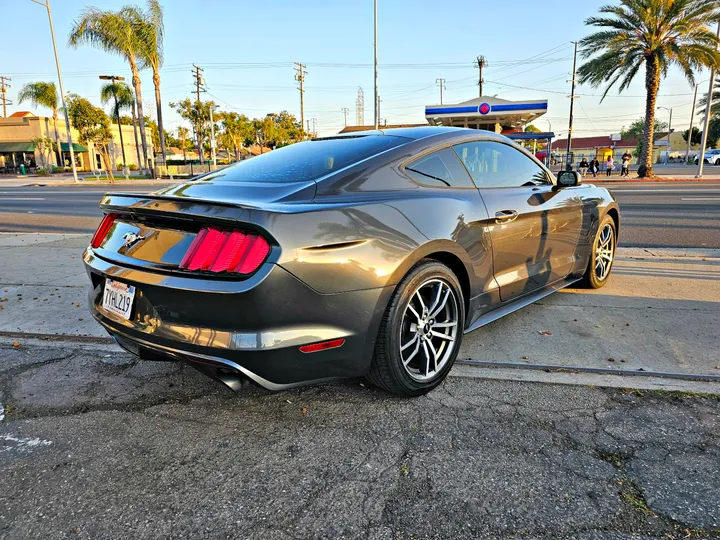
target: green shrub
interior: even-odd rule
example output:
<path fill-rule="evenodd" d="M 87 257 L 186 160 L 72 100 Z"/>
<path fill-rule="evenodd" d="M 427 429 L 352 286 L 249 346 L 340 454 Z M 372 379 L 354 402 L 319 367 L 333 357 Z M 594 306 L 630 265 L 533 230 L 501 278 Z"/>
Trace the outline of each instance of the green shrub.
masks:
<path fill-rule="evenodd" d="M 130 164 L 128 167 L 130 171 L 136 171 L 138 170 L 138 166 L 135 164 Z"/>
<path fill-rule="evenodd" d="M 39 176 L 46 176 L 49 174 L 48 171 L 43 168 L 40 168 L 36 170 L 36 174 Z"/>

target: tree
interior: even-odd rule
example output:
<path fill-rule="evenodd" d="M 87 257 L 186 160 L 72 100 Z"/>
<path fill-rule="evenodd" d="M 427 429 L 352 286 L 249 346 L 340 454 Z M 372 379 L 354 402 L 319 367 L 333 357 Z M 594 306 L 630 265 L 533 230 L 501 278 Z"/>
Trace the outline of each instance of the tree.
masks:
<path fill-rule="evenodd" d="M 247 116 L 233 112 L 223 114 L 222 118 L 223 136 L 225 145 L 234 148 L 235 159 L 239 161 L 239 151 L 243 144 L 252 144 L 253 138 L 253 128 L 251 123 Z"/>
<path fill-rule="evenodd" d="M 127 166 L 123 136 L 121 125 L 120 114 L 122 110 L 132 109 L 134 100 L 132 91 L 128 85 L 121 82 L 111 83 L 106 84 L 101 87 L 101 102 L 104 104 L 110 103 L 113 111 L 112 116 L 117 121 L 123 160 L 123 167 Z"/>
<path fill-rule="evenodd" d="M 67 98 L 68 115 L 74 127 L 79 133 L 79 141 L 84 144 L 92 143 L 101 155 L 111 182 L 115 181 L 109 151 L 109 144 L 112 139 L 112 134 L 110 130 L 110 119 L 102 109 L 93 105 L 86 99 L 71 93 Z"/>
<path fill-rule="evenodd" d="M 36 149 L 39 153 L 40 161 L 41 168 L 46 169 L 48 168 L 49 156 L 48 154 L 51 154 L 54 148 L 53 141 L 46 137 L 37 137 L 30 140 L 35 144 Z"/>
<path fill-rule="evenodd" d="M 184 161 L 187 161 L 186 152 L 188 150 L 188 146 L 190 142 L 190 130 L 182 126 L 177 128 L 179 147 L 183 152 L 183 157 Z"/>
<path fill-rule="evenodd" d="M 74 23 L 69 36 L 69 46 L 76 48 L 80 45 L 85 44 L 98 48 L 112 54 L 116 54 L 125 58 L 129 65 L 132 73 L 132 82 L 135 92 L 135 98 L 144 160 L 141 169 L 146 170 L 148 162 L 148 151 L 144 121 L 141 81 L 139 74 L 138 58 L 144 46 L 137 28 L 137 21 L 133 13 L 133 6 L 126 6 L 118 12 L 104 11 L 94 7 L 85 8 Z"/>
<path fill-rule="evenodd" d="M 195 131 L 198 152 L 201 164 L 204 160 L 204 150 L 205 146 L 204 141 L 210 137 L 210 108 L 215 106 L 215 103 L 211 101 L 203 102 L 193 101 L 188 98 L 178 102 L 171 102 L 170 105 L 182 118 L 190 122 Z M 219 119 L 213 118 L 216 122 Z"/>
<path fill-rule="evenodd" d="M 702 134 L 699 128 L 693 126 L 692 130 L 692 134 L 690 140 L 690 145 L 697 145 L 701 143 L 701 138 Z M 686 142 L 688 141 L 689 129 L 682 133 L 683 140 Z"/>
<path fill-rule="evenodd" d="M 645 69 L 646 102 L 642 151 L 638 171 L 639 177 L 652 176 L 652 155 L 656 102 L 661 79 L 672 65 L 679 67 L 691 85 L 695 85 L 695 71 L 704 67 L 720 67 L 720 54 L 717 50 L 719 41 L 710 27 L 720 21 L 720 0 L 620 0 L 619 5 L 607 5 L 600 8 L 600 12 L 608 17 L 589 17 L 584 24 L 602 29 L 583 39 L 580 43 L 582 57 L 588 59 L 578 70 L 580 83 L 597 87 L 607 82 L 603 99 L 614 85 L 619 82 L 618 92 L 622 92 L 627 89 L 643 65 Z"/>
<path fill-rule="evenodd" d="M 641 156 L 644 145 L 645 119 L 641 117 L 631 123 L 629 128 L 621 127 L 621 135 L 622 139 L 636 139 L 637 141 L 635 152 L 635 155 Z M 668 128 L 668 123 L 655 119 L 654 118 L 653 129 L 653 136 Z M 648 154 L 652 157 L 652 151 Z"/>
<path fill-rule="evenodd" d="M 25 84 L 21 89 L 18 95 L 19 104 L 25 101 L 30 101 L 35 106 L 43 106 L 51 109 L 55 135 L 55 140 L 58 158 L 57 163 L 59 167 L 63 166 L 59 136 L 57 125 L 58 117 L 58 94 L 54 82 L 37 82 Z"/>
<path fill-rule="evenodd" d="M 147 10 L 143 10 L 134 6 L 127 6 L 121 9 L 133 22 L 133 26 L 139 37 L 140 43 L 139 56 L 142 62 L 142 67 L 150 67 L 153 73 L 158 131 L 158 144 L 165 163 L 166 159 L 166 147 L 160 88 L 161 79 L 159 73 L 163 63 L 164 30 L 163 15 L 163 9 L 158 0 L 146 0 Z"/>

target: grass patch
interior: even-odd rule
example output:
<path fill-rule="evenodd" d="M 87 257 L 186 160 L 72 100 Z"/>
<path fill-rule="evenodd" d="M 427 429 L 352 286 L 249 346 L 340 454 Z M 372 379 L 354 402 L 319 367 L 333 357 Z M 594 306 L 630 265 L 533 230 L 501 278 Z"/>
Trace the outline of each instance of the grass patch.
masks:
<path fill-rule="evenodd" d="M 624 466 L 624 462 L 622 458 L 619 454 L 608 452 L 600 452 L 600 457 L 605 461 L 611 464 L 617 468 L 621 470 Z"/>
<path fill-rule="evenodd" d="M 639 493 L 631 489 L 621 491 L 621 496 L 624 502 L 628 503 L 636 510 L 642 513 L 647 516 L 655 516 L 654 512 L 651 510 L 645 501 Z"/>

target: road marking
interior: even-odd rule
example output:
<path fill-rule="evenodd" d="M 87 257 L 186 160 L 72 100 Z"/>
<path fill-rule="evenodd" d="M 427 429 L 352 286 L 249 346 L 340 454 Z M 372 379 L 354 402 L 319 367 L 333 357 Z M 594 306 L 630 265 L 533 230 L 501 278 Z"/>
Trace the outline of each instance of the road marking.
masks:
<path fill-rule="evenodd" d="M 683 201 L 720 201 L 720 197 L 685 197 L 680 199 Z"/>
<path fill-rule="evenodd" d="M 15 201 L 42 201 L 47 200 L 46 198 L 34 197 L 12 197 L 14 198 L 8 200 Z"/>

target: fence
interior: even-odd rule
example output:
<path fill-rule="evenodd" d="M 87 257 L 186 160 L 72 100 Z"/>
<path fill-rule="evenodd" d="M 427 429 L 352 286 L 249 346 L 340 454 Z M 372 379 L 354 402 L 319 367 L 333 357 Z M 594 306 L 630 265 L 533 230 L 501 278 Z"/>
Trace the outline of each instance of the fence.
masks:
<path fill-rule="evenodd" d="M 156 165 L 154 168 L 154 174 L 156 178 L 176 178 L 180 179 L 185 178 L 191 178 L 210 171 L 212 170 L 212 162 L 206 162 L 204 163 L 192 163 L 180 165 L 175 165 L 171 164 L 167 165 Z"/>

